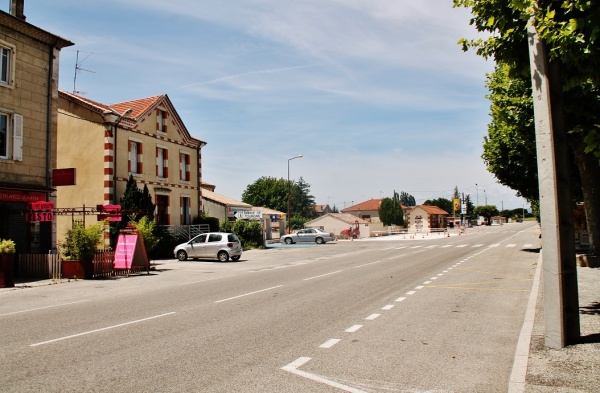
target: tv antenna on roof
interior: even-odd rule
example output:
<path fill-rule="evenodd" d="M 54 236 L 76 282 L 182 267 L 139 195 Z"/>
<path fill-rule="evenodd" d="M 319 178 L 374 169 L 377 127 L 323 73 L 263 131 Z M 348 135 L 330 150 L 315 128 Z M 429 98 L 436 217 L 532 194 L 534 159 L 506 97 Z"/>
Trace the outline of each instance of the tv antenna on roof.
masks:
<path fill-rule="evenodd" d="M 77 74 L 80 71 L 84 71 L 92 73 L 96 73 L 94 71 L 88 70 L 81 67 L 81 64 L 95 53 L 93 52 L 89 52 L 88 56 L 86 56 L 83 60 L 79 61 L 79 50 L 77 50 L 76 55 L 76 60 L 74 76 L 73 90 L 73 94 L 77 94 L 81 95 L 86 93 L 76 90 L 76 86 Z"/>

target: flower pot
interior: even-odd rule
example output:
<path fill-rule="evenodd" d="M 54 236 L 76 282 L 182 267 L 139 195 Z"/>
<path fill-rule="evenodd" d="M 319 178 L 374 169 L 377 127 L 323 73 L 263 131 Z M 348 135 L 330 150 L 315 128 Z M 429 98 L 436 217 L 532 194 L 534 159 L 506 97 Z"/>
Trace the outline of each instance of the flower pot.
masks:
<path fill-rule="evenodd" d="M 0 288 L 5 288 L 14 287 L 14 266 L 15 254 L 0 254 Z"/>
<path fill-rule="evenodd" d="M 71 278 L 76 279 L 85 279 L 85 273 L 84 266 L 82 262 L 78 260 L 61 260 L 61 266 L 62 278 L 69 279 Z"/>

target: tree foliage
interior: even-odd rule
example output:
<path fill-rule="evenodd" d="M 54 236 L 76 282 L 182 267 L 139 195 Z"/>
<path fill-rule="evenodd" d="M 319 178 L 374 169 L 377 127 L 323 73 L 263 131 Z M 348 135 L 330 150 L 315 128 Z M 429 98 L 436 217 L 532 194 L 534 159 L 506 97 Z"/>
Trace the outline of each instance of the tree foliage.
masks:
<path fill-rule="evenodd" d="M 416 206 L 416 202 L 415 197 L 403 191 L 400 194 L 400 200 L 404 206 L 410 207 L 415 206 Z"/>
<path fill-rule="evenodd" d="M 424 201 L 423 205 L 436 206 L 447 212 L 450 214 L 454 213 L 453 212 L 453 202 L 450 200 L 446 198 L 436 198 L 438 199 L 433 199 Z"/>
<path fill-rule="evenodd" d="M 399 195 L 395 192 L 393 198 L 383 198 L 379 207 L 378 212 L 380 221 L 386 226 L 393 225 L 404 226 L 404 217 Z"/>
<path fill-rule="evenodd" d="M 496 206 L 492 205 L 480 205 L 475 208 L 474 211 L 475 214 L 486 218 L 488 223 L 491 223 L 491 217 L 498 216 L 499 212 Z"/>
<path fill-rule="evenodd" d="M 288 181 L 282 178 L 266 177 L 261 177 L 253 183 L 247 186 L 242 195 L 242 201 L 253 206 L 261 206 L 287 213 Z M 306 219 L 313 219 L 316 215 L 314 198 L 310 193 L 310 186 L 301 176 L 298 181 L 294 181 L 290 180 L 289 186 L 291 203 L 292 217 L 297 216 Z"/>

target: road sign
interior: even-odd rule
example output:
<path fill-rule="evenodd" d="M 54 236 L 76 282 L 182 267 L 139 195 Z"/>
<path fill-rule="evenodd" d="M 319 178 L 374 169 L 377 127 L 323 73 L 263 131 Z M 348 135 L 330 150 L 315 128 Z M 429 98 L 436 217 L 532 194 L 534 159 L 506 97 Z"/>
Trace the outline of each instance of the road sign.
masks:
<path fill-rule="evenodd" d="M 234 213 L 234 217 L 238 219 L 261 219 L 262 217 L 262 211 L 253 211 L 247 210 L 249 211 L 238 211 Z"/>

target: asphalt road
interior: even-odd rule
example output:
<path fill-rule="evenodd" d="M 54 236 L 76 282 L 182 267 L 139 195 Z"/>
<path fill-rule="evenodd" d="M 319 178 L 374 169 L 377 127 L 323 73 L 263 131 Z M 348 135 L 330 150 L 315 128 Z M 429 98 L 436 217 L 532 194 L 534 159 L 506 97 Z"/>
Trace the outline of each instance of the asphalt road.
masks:
<path fill-rule="evenodd" d="M 438 239 L 393 237 L 298 248 L 284 248 L 245 252 L 240 262 L 221 263 L 210 261 L 161 261 L 153 274 L 98 281 L 81 281 L 0 293 L 0 391 L 5 392 L 482 392 L 506 392 L 516 347 L 538 257 L 539 226 L 525 223 L 472 229 L 469 234 Z"/>

